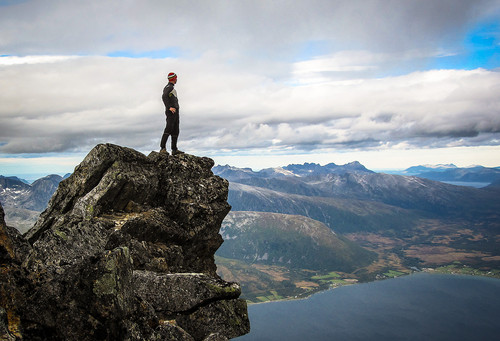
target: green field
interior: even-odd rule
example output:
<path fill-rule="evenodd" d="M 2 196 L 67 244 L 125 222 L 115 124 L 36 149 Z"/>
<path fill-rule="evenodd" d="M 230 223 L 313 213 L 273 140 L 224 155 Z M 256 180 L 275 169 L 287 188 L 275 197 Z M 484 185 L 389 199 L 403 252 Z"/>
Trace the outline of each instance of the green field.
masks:
<path fill-rule="evenodd" d="M 454 274 L 466 275 L 483 276 L 498 278 L 500 278 L 500 270 L 496 269 L 483 270 L 470 267 L 471 266 L 464 265 L 459 262 L 455 262 L 452 264 L 435 268 L 434 271 L 439 273 Z"/>
<path fill-rule="evenodd" d="M 390 270 L 386 272 L 383 274 L 387 277 L 393 278 L 395 277 L 399 277 L 403 275 L 404 275 L 408 274 L 403 272 L 392 270 Z"/>
<path fill-rule="evenodd" d="M 314 280 L 330 280 L 334 278 L 339 278 L 342 276 L 335 272 L 331 272 L 325 275 L 320 275 L 312 276 L 311 279 Z"/>

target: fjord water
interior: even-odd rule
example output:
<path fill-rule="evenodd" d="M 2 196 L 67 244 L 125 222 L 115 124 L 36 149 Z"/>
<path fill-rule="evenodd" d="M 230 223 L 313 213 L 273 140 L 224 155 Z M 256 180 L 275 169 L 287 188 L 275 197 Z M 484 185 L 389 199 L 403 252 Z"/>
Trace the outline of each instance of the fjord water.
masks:
<path fill-rule="evenodd" d="M 500 279 L 481 277 L 419 273 L 413 275 L 387 280 L 342 287 L 316 294 L 305 300 L 287 301 L 250 305 L 249 310 L 251 325 L 251 333 L 236 339 L 239 341 L 256 340 L 285 340 L 289 341 L 302 340 L 351 340 L 497 340 L 500 333 Z"/>

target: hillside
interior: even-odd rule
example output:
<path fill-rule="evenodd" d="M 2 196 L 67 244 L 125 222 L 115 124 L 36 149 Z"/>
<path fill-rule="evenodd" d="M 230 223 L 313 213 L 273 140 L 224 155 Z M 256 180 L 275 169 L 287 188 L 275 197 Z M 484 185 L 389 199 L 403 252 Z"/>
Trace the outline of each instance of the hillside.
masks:
<path fill-rule="evenodd" d="M 369 200 L 342 199 L 318 196 L 310 196 L 290 194 L 260 187 L 251 186 L 232 182 L 229 187 L 229 193 L 228 200 L 235 211 L 253 211 L 270 212 L 305 216 L 320 221 L 335 231 L 341 233 L 357 231 L 374 231 L 382 229 L 399 229 L 412 227 L 419 216 L 413 211 Z"/>
<path fill-rule="evenodd" d="M 375 255 L 361 248 L 357 245 L 336 234 L 322 223 L 303 216 L 279 214 L 264 212 L 249 212 L 231 211 L 225 219 L 221 227 L 221 234 L 224 238 L 224 242 L 217 252 L 218 256 L 240 260 L 250 264 L 257 263 L 271 265 L 281 265 L 289 267 L 316 270 L 336 270 L 350 272 L 373 261 Z"/>
<path fill-rule="evenodd" d="M 255 302 L 306 295 L 314 291 L 328 288 L 330 285 L 343 283 L 341 276 L 348 278 L 349 273 L 371 264 L 377 257 L 376 253 L 368 251 L 334 232 L 322 223 L 300 215 L 291 215 L 263 212 L 251 212 L 231 211 L 224 221 L 220 230 L 225 241 L 216 253 L 219 274 L 227 280 L 238 280 L 242 285 L 242 295 L 248 300 Z"/>

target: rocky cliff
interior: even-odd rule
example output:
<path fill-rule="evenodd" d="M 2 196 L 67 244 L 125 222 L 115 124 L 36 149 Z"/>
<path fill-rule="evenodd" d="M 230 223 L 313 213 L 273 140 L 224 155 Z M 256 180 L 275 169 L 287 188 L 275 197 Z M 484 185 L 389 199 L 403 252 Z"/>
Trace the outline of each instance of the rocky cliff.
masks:
<path fill-rule="evenodd" d="M 227 201 L 228 183 L 211 172 L 213 160 L 189 155 L 170 156 L 153 152 L 148 156 L 127 148 L 107 144 L 96 146 L 68 178 L 62 182 L 34 227 L 23 236 L 3 223 L 3 210 L 0 237 L 1 267 L 0 288 L 0 331 L 5 339 L 42 340 L 225 340 L 247 333 L 249 329 L 246 302 L 238 298 L 241 291 L 238 284 L 223 281 L 217 276 L 214 254 L 223 241 L 218 231 L 230 207 Z"/>

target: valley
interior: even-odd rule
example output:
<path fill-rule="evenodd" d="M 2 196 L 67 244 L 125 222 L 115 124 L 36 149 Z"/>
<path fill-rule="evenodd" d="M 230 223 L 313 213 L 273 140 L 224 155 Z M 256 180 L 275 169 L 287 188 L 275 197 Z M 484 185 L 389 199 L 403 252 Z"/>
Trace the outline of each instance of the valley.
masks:
<path fill-rule="evenodd" d="M 254 172 L 248 169 L 219 168 L 219 173 L 230 181 L 229 201 L 236 215 L 244 213 L 238 211 L 273 212 L 281 215 L 282 222 L 295 215 L 305 216 L 322 223 L 340 237 L 377 256 L 369 262 L 350 269 L 341 268 L 334 266 L 293 268 L 287 264 L 269 264 L 257 258 L 250 260 L 241 259 L 238 263 L 219 260 L 220 275 L 238 280 L 243 286 L 243 296 L 253 303 L 279 299 L 299 298 L 331 287 L 400 276 L 417 271 L 468 273 L 499 277 L 500 261 L 500 205 L 498 187 L 492 186 L 482 189 L 452 185 L 413 176 L 378 174 L 358 166 L 354 169 L 344 166 L 306 164 L 289 166 L 282 169 Z M 256 243 L 255 236 L 242 235 L 237 245 L 241 250 Z M 225 238 L 224 247 L 229 248 L 236 240 Z"/>
<path fill-rule="evenodd" d="M 216 256 L 216 263 L 218 267 L 218 274 L 227 281 L 239 281 L 242 286 L 242 297 L 251 303 L 260 303 L 278 300 L 293 299 L 298 299 L 307 297 L 314 293 L 338 286 L 353 284 L 359 282 L 355 274 L 336 272 L 315 271 L 307 269 L 291 269 L 285 266 L 280 266 L 256 264 L 249 264 L 236 260 L 223 258 Z"/>
<path fill-rule="evenodd" d="M 493 248 L 500 242 L 499 235 L 492 236 L 484 232 L 463 228 L 458 222 L 453 224 L 433 220 L 423 222 L 416 228 L 408 232 L 406 237 L 401 234 L 397 236 L 390 232 L 381 233 L 367 232 L 349 233 L 344 237 L 377 255 L 373 262 L 349 272 L 344 272 L 334 267 L 320 269 L 294 268 L 284 265 L 273 265 L 260 262 L 246 262 L 217 256 L 218 273 L 226 280 L 239 281 L 242 285 L 243 297 L 252 303 L 266 302 L 276 300 L 303 298 L 320 291 L 339 286 L 397 277 L 421 271 L 486 276 L 500 278 L 500 255 Z M 493 237 L 491 244 L 486 241 Z"/>

